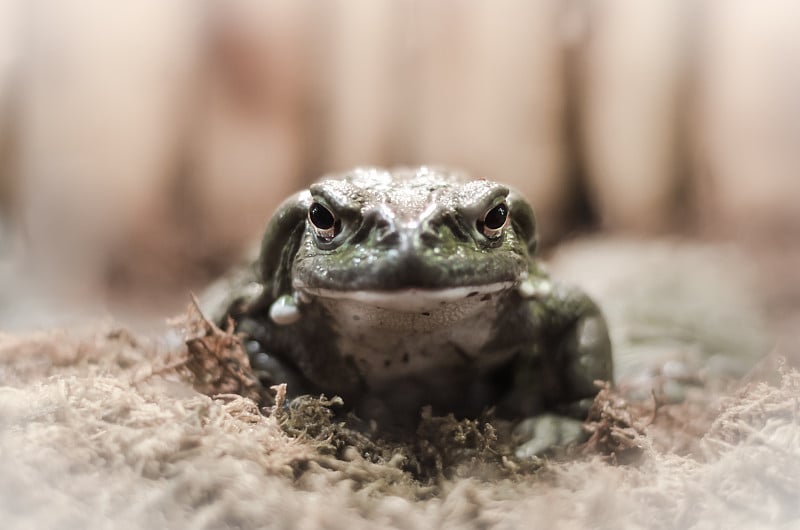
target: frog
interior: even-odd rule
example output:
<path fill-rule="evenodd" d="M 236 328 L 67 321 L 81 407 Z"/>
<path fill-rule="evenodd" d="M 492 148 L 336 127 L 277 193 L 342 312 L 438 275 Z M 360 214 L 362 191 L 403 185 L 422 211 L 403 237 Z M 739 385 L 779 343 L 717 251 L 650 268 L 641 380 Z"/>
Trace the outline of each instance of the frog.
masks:
<path fill-rule="evenodd" d="M 555 444 L 573 441 L 581 436 L 579 425 L 599 390 L 598 381 L 613 381 L 613 368 L 610 339 L 605 319 L 598 305 L 580 289 L 553 281 L 537 253 L 538 227 L 532 206 L 515 189 L 486 178 L 474 178 L 464 172 L 437 166 L 388 168 L 364 167 L 327 175 L 283 202 L 269 222 L 254 261 L 215 304 L 214 318 L 221 326 L 228 321 L 246 346 L 252 368 L 265 388 L 286 382 L 288 395 L 319 394 L 340 396 L 348 410 L 379 425 L 411 425 L 425 407 L 431 413 L 476 418 L 490 408 L 496 415 L 516 421 L 525 440 L 519 444 L 518 455 L 539 455 Z"/>

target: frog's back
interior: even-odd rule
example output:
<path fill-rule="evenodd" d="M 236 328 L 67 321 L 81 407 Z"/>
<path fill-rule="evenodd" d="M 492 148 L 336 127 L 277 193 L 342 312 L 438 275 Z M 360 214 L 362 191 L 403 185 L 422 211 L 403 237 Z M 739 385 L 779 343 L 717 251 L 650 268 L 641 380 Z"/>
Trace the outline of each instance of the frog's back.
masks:
<path fill-rule="evenodd" d="M 428 186 L 441 187 L 457 185 L 476 179 L 465 172 L 441 166 L 399 166 L 391 168 L 385 168 L 374 166 L 360 166 L 344 172 L 327 174 L 318 180 L 336 180 L 348 182 L 354 185 L 365 187 L 370 186 L 380 187 L 382 183 L 387 187 L 406 187 L 421 190 Z"/>

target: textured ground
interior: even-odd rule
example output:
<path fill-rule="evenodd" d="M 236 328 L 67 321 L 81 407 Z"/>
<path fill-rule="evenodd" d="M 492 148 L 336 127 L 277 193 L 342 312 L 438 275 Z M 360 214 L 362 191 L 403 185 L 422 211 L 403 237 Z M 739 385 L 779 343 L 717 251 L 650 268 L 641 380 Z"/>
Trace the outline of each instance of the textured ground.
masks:
<path fill-rule="evenodd" d="M 141 338 L 111 323 L 23 336 L 0 335 L 0 525 L 4 528 L 249 528 L 253 527 L 348 528 L 517 527 L 570 528 L 794 528 L 800 525 L 800 375 L 780 360 L 786 352 L 775 346 L 751 293 L 744 287 L 748 274 L 731 249 L 670 243 L 594 242 L 567 249 L 554 258 L 555 270 L 585 285 L 606 308 L 618 354 L 618 388 L 601 392 L 587 427 L 594 434 L 586 445 L 544 461 L 515 460 L 508 426 L 489 418 L 459 422 L 446 418 L 423 418 L 416 437 L 391 443 L 354 422 L 344 424 L 330 416 L 337 404 L 308 398 L 262 416 L 252 400 L 230 393 L 236 390 L 257 399 L 230 338 L 195 318 L 182 328 L 190 342 Z"/>

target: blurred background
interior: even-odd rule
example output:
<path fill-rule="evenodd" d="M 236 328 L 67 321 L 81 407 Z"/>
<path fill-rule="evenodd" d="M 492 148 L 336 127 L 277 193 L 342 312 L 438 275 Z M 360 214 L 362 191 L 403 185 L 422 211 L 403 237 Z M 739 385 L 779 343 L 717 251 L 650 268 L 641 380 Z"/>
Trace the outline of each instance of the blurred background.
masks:
<path fill-rule="evenodd" d="M 799 305 L 797 236 L 800 229 L 800 2 L 774 0 L 517 0 L 475 1 L 149 0 L 0 0 L 0 283 L 0 326 L 8 327 L 24 316 L 41 324 L 40 299 L 75 307 L 120 307 L 161 316 L 184 308 L 188 289 L 198 290 L 236 261 L 261 232 L 280 200 L 322 174 L 358 165 L 445 164 L 519 187 L 535 206 L 545 245 L 593 232 L 644 238 L 670 236 L 732 241 L 760 264 L 767 299 L 776 312 Z"/>

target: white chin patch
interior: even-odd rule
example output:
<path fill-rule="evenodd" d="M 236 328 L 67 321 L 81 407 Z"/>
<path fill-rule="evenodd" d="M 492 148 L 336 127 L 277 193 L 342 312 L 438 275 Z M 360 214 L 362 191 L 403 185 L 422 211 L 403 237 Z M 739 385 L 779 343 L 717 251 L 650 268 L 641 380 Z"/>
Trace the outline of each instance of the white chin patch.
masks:
<path fill-rule="evenodd" d="M 394 291 L 342 291 L 326 289 L 300 288 L 306 293 L 312 296 L 335 300 L 347 300 L 368 306 L 376 307 L 392 311 L 409 312 L 419 312 L 454 303 L 470 298 L 475 298 L 479 300 L 482 296 L 510 289 L 514 286 L 514 282 L 499 282 L 497 283 L 478 286 L 469 286 L 441 289 L 424 289 L 412 288 Z"/>

